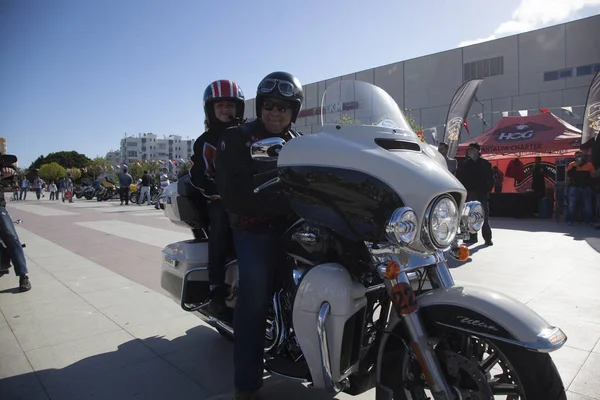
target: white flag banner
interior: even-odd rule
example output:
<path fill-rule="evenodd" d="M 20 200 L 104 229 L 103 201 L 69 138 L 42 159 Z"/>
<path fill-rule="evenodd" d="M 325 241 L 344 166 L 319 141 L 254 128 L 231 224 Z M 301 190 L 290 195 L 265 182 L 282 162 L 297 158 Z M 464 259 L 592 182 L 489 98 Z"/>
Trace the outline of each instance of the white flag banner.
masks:
<path fill-rule="evenodd" d="M 569 115 L 573 115 L 572 107 L 568 106 L 570 107 L 561 107 L 562 110 L 566 111 Z"/>
<path fill-rule="evenodd" d="M 529 116 L 528 115 L 528 110 L 519 110 L 518 112 L 521 117 Z"/>
<path fill-rule="evenodd" d="M 502 117 L 508 117 L 509 112 L 507 111 L 503 111 L 502 113 Z"/>

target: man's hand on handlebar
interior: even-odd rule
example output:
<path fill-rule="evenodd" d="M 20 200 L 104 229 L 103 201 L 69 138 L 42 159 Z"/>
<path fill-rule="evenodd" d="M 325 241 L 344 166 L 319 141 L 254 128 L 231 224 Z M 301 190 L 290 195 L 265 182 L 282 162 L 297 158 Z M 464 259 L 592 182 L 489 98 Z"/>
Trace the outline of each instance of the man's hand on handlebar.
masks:
<path fill-rule="evenodd" d="M 4 178 L 12 177 L 15 173 L 15 169 L 5 167 L 1 169 L 1 179 L 6 179 Z"/>
<path fill-rule="evenodd" d="M 207 197 L 212 201 L 215 201 L 220 199 L 220 196 L 218 195 L 212 195 L 210 196 Z M 205 191 L 203 189 L 199 189 L 202 194 L 202 195 L 206 196 Z"/>

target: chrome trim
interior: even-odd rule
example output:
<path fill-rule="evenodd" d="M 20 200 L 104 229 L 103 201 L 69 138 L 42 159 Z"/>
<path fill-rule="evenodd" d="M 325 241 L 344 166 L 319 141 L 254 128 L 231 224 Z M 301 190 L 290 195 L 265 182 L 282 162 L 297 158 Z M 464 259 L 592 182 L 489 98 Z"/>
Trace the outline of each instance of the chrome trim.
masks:
<path fill-rule="evenodd" d="M 218 319 L 211 316 L 209 316 L 198 311 L 198 315 L 200 319 L 209 325 L 215 328 L 220 328 L 224 330 L 231 335 L 234 336 L 234 331 L 232 327 Z"/>
<path fill-rule="evenodd" d="M 462 213 L 458 205 L 452 196 L 448 194 L 444 194 L 435 198 L 429 205 L 426 210 L 422 225 L 421 234 L 421 243 L 429 250 L 436 252 L 440 250 L 444 251 L 450 248 L 454 239 L 452 239 L 451 243 L 444 247 L 440 247 L 435 241 L 431 232 L 431 214 L 434 208 L 439 202 L 445 198 L 450 199 L 454 204 L 457 210 L 458 217 L 456 221 L 456 233 L 458 233 L 460 226 L 460 221 Z"/>
<path fill-rule="evenodd" d="M 301 232 L 297 232 L 292 235 L 292 240 L 293 240 L 306 245 L 313 245 L 317 243 L 317 237 L 316 235 L 312 233 Z"/>
<path fill-rule="evenodd" d="M 385 284 L 381 283 L 383 284 L 379 284 L 372 286 L 368 287 L 365 289 L 365 293 L 369 293 L 381 290 L 381 289 L 385 289 Z"/>
<path fill-rule="evenodd" d="M 432 280 L 437 281 L 432 283 L 434 288 L 451 287 L 456 286 L 452 276 L 447 264 L 446 260 L 442 258 L 436 264 L 431 266 L 430 272 L 433 272 L 433 276 L 430 275 Z"/>
<path fill-rule="evenodd" d="M 528 349 L 529 350 L 541 353 L 549 353 L 559 349 L 567 342 L 567 337 L 561 329 L 556 327 L 551 327 L 556 334 L 560 333 L 565 338 L 553 345 L 550 340 L 541 336 L 542 332 L 537 336 L 548 341 L 549 346 L 545 346 L 538 343 L 527 343 L 516 340 L 509 339 L 477 331 L 435 321 L 436 324 L 449 328 L 473 334 L 473 335 L 485 337 L 490 339 L 504 342 L 509 344 Z"/>
<path fill-rule="evenodd" d="M 278 297 L 278 293 L 274 293 L 272 300 L 275 314 L 273 317 L 273 322 L 275 331 L 273 336 L 271 345 L 264 348 L 264 351 L 267 352 L 278 346 L 280 342 L 282 329 L 281 328 L 281 314 L 279 308 L 280 307 Z"/>
<path fill-rule="evenodd" d="M 401 207 L 394 211 L 387 224 L 385 229 L 387 238 L 392 242 L 403 245 L 408 245 L 412 243 L 416 237 L 417 232 L 416 232 L 418 224 L 418 217 L 412 208 L 408 207 Z M 403 221 L 403 218 L 410 213 L 414 218 L 415 222 L 407 221 Z M 401 237 L 411 234 L 412 238 L 405 240 Z"/>
<path fill-rule="evenodd" d="M 256 161 L 276 161 L 278 157 L 279 152 L 286 143 L 286 141 L 279 137 L 268 137 L 260 140 L 252 144 L 250 148 L 250 154 L 252 159 Z"/>
<path fill-rule="evenodd" d="M 183 301 L 186 297 L 186 289 L 187 285 L 188 277 L 191 273 L 200 271 L 204 271 L 208 270 L 208 266 L 202 266 L 200 267 L 196 267 L 188 269 L 185 273 L 182 280 L 182 285 L 181 292 L 179 300 L 180 300 L 180 305 L 183 310 L 190 312 L 197 311 L 205 307 L 209 303 L 207 302 L 203 303 L 197 306 L 192 307 L 188 307 L 188 305 Z"/>
<path fill-rule="evenodd" d="M 254 193 L 256 194 L 260 192 L 260 191 L 277 183 L 280 182 L 280 178 L 279 177 L 275 177 L 260 185 L 258 187 L 254 189 Z"/>
<path fill-rule="evenodd" d="M 265 370 L 269 372 L 272 376 L 273 375 L 283 378 L 301 383 L 306 383 L 310 382 L 306 379 L 304 378 L 299 378 L 286 375 L 285 375 L 269 369 L 265 367 Z"/>
<path fill-rule="evenodd" d="M 463 228 L 466 233 L 475 233 L 481 230 L 485 217 L 485 210 L 483 210 L 481 203 L 478 201 L 471 201 L 466 203 L 461 214 L 460 224 L 462 232 Z M 473 217 L 475 220 L 474 224 L 481 224 L 479 229 L 475 229 L 470 222 L 470 217 Z M 481 209 L 482 213 L 476 212 L 475 213 L 475 209 L 479 206 Z"/>
<path fill-rule="evenodd" d="M 330 358 L 328 347 L 328 341 L 326 328 L 326 324 L 330 311 L 330 305 L 327 301 L 321 305 L 317 319 L 317 333 L 319 340 L 319 345 L 324 383 L 328 391 L 338 393 L 344 389 L 344 385 L 333 381 Z"/>

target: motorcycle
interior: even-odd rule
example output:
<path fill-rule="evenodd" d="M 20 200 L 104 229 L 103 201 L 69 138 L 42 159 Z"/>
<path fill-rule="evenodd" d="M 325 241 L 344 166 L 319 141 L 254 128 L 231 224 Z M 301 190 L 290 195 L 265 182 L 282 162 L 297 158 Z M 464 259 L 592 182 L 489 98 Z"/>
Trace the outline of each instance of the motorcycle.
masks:
<path fill-rule="evenodd" d="M 82 182 L 82 184 L 77 186 L 74 191 L 74 194 L 77 199 L 79 199 L 84 196 L 85 191 L 91 186 L 85 182 Z"/>
<path fill-rule="evenodd" d="M 377 400 L 472 399 L 548 400 L 567 399 L 562 381 L 549 353 L 562 348 L 568 337 L 521 302 L 486 288 L 456 286 L 448 267 L 448 256 L 464 260 L 469 250 L 460 242 L 482 228 L 484 211 L 479 201 L 466 202 L 466 188 L 447 170 L 445 160 L 432 146 L 422 143 L 413 131 L 395 101 L 383 90 L 366 82 L 346 80 L 329 85 L 322 98 L 322 132 L 289 139 L 265 138 L 249 146 L 253 161 L 277 164 L 273 177 L 256 176 L 255 193 L 277 189 L 287 195 L 297 218 L 286 231 L 281 242 L 287 256 L 287 265 L 283 265 L 266 324 L 264 369 L 274 374 L 311 383 L 313 387 L 357 395 L 375 387 Z M 211 315 L 206 309 L 209 290 L 206 203 L 183 179 L 165 189 L 165 215 L 176 224 L 192 228 L 194 239 L 170 244 L 163 249 L 161 285 L 187 311 L 193 312 L 227 338 L 233 338 L 232 322 L 238 284 L 237 261 L 228 262 L 226 280 L 231 289 L 227 301 L 228 315 Z"/>

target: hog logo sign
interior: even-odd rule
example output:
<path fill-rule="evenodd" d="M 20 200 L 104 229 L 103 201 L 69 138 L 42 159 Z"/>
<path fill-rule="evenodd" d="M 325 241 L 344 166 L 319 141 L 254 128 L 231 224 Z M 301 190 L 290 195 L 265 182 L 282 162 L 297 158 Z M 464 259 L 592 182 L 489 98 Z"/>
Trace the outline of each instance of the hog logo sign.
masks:
<path fill-rule="evenodd" d="M 536 132 L 550 130 L 551 128 L 545 125 L 533 123 L 533 124 L 516 124 L 505 127 L 500 129 L 495 133 L 496 141 L 501 142 L 505 142 L 526 141 L 531 139 L 535 136 Z"/>

